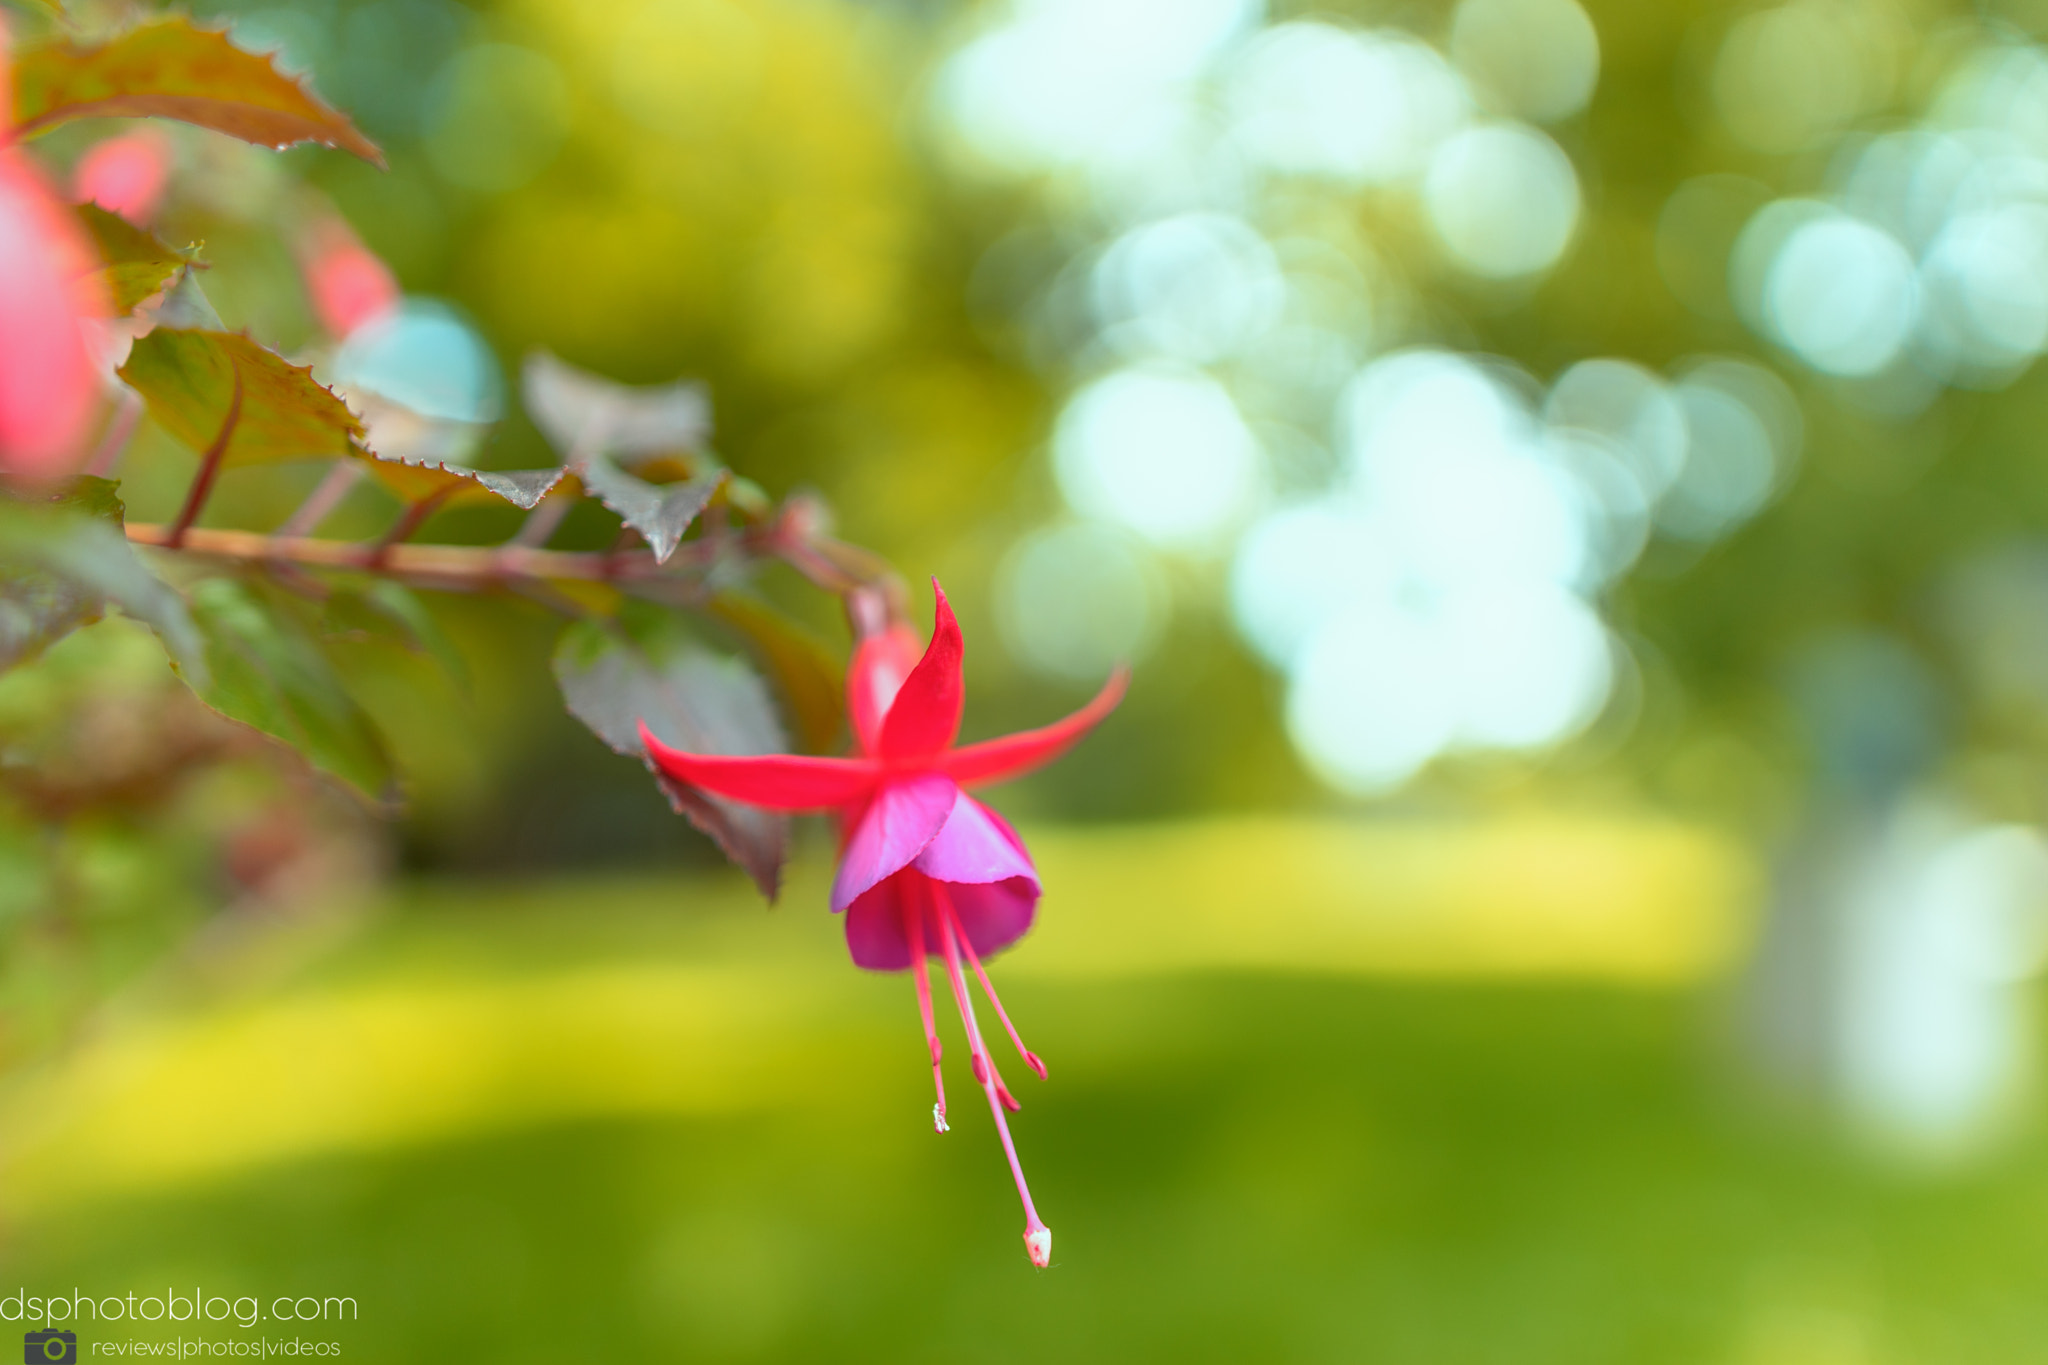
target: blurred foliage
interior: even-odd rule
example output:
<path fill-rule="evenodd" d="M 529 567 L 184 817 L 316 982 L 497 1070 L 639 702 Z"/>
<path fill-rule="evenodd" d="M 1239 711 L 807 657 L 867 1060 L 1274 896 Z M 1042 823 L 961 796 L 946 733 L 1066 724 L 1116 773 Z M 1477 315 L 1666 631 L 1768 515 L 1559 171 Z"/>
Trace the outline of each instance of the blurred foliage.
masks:
<path fill-rule="evenodd" d="M 311 68 L 317 86 L 387 142 L 392 171 L 293 152 L 413 291 L 452 298 L 481 324 L 505 364 L 535 345 L 628 380 L 701 376 L 716 396 L 716 446 L 732 466 L 773 491 L 820 487 L 849 537 L 952 584 L 970 640 L 995 642 L 992 578 L 1003 550 L 1058 503 L 1038 454 L 1053 408 L 1017 319 L 975 281 L 992 245 L 1048 218 L 1028 192 L 960 179 L 935 160 L 903 95 L 955 31 L 950 10 L 769 3 L 462 6 L 437 0 L 213 8 Z M 1642 668 L 1641 689 L 1581 745 L 1539 770 L 1520 760 L 1465 759 L 1411 793 L 1410 802 L 1651 798 L 1768 828 L 1782 822 L 1806 762 L 1805 739 L 1780 681 L 1816 631 L 1903 630 L 1952 692 L 1974 701 L 1976 685 L 1941 630 L 1939 580 L 1970 552 L 2036 535 L 2044 512 L 2029 439 L 2039 380 L 1996 394 L 1955 393 L 1904 423 L 1855 410 L 1825 381 L 1786 369 L 1806 401 L 1806 466 L 1784 499 L 1730 539 L 1699 552 L 1661 544 L 1609 603 Z M 1543 376 L 1587 355 L 1625 355 L 1655 366 L 1698 351 L 1767 355 L 1727 303 L 1722 242 L 1660 246 L 1658 218 L 1678 186 L 1704 173 L 1738 176 L 1755 200 L 1815 184 L 1828 147 L 1766 155 L 1729 135 L 1712 108 L 1713 57 L 1741 7 L 1594 4 L 1601 82 L 1590 111 L 1557 131 L 1585 178 L 1588 209 L 1563 265 L 1532 286 L 1489 286 L 1426 268 L 1422 225 L 1377 207 L 1353 225 L 1380 253 L 1414 261 L 1418 303 L 1402 334 L 1505 355 Z M 1272 684 L 1228 636 L 1211 565 L 1169 565 L 1173 617 L 1122 718 L 1096 745 L 1012 797 L 1019 808 L 1121 816 L 1321 801 L 1279 737 Z M 1064 698 L 988 644 L 971 663 L 971 724 L 993 732 L 1055 712 Z M 1973 704 L 1958 765 L 1995 810 L 2031 814 L 2039 782 L 1983 755 L 2011 735 Z M 246 277 L 265 257 L 240 236 L 227 192 L 172 219 Z M 272 287 L 215 290 L 229 319 L 295 334 L 288 262 L 271 255 Z M 506 618 L 491 630 L 518 653 L 480 671 L 492 681 L 527 672 L 546 647 L 538 632 Z M 486 458 L 497 468 L 542 464 L 541 439 L 516 411 Z M 493 762 L 532 773 L 553 726 L 534 691 L 528 739 L 495 745 Z M 424 812 L 406 834 L 416 858 L 445 866 L 457 851 Z M 1907 108 L 1928 82 L 1896 47 L 1901 77 L 1869 117 Z M 1440 31 L 1443 6 L 1392 16 L 1426 36 Z M 835 634 L 830 615 L 781 591 L 781 603 Z M 1899 32 L 1941 33 L 1944 10 L 1931 6 Z M 649 820 L 638 856 L 657 856 L 670 828 Z M 513 805 L 532 782 L 482 783 Z M 1390 15 L 1356 3 L 1337 11 L 1367 25 Z M 485 864 L 510 849 L 469 848 Z M 526 823 L 501 805 L 500 827 Z"/>
<path fill-rule="evenodd" d="M 88 4 L 36 26 L 14 57 L 14 120 L 119 216 L 88 207 L 63 227 L 99 253 L 99 279 L 126 313 L 104 329 L 125 355 L 96 453 L 74 431 L 57 472 L 126 463 L 132 509 L 100 478 L 78 480 L 68 500 L 103 503 L 88 514 L 23 483 L 1 508 L 8 662 L 27 661 L 114 603 L 157 626 L 195 693 L 214 710 L 280 742 L 373 806 L 398 806 L 406 776 L 359 691 L 420 728 L 416 693 L 371 659 L 349 668 L 338 645 L 368 628 L 491 688 L 498 670 L 469 670 L 434 618 L 394 581 L 363 591 L 345 579 L 380 576 L 486 596 L 523 594 L 555 615 L 607 624 L 632 596 L 711 611 L 712 633 L 755 654 L 812 745 L 830 744 L 837 726 L 836 669 L 806 631 L 739 587 L 755 562 L 785 558 L 827 593 L 844 594 L 888 571 L 870 556 L 825 538 L 814 501 L 776 502 L 709 454 L 707 405 L 700 383 L 632 390 L 535 352 L 523 377 L 552 451 L 514 472 L 468 465 L 503 399 L 503 371 L 445 305 L 406 312 L 385 268 L 297 175 L 306 165 L 254 152 L 311 142 L 348 150 L 382 172 L 383 152 L 260 46 L 260 32 L 219 27 Z M 514 45 L 475 43 L 444 55 L 423 144 L 443 184 L 477 196 L 515 189 L 554 159 L 566 125 L 550 59 Z M 748 662 L 697 650 L 690 675 L 662 678 L 694 747 L 715 751 L 780 742 L 780 726 Z M 790 356 L 761 362 L 771 373 L 811 377 L 846 368 L 849 350 L 883 325 L 871 300 L 842 326 L 806 285 L 771 331 Z M 580 658 L 563 673 L 578 716 L 630 753 L 634 676 Z M 741 815 L 666 782 L 670 797 L 772 889 L 785 854 L 782 820 L 742 838 Z M 174 130 L 94 143 L 85 127 L 106 116 L 164 117 Z M 177 552 L 174 589 L 134 558 L 118 530 L 127 511 L 128 539 Z M 91 804 L 34 799 L 29 810 L 62 834 L 94 816 Z M 501 865 L 521 822 L 487 809 L 473 823 L 505 842 L 484 852 Z M 172 750 L 177 779 L 206 770 L 213 754 Z M 443 512 L 454 542 L 409 543 Z M 810 285 L 856 278 L 836 257 L 817 268 Z M 22 170 L 36 204 L 46 192 L 33 159 Z M 578 517 L 585 494 L 621 520 Z M 843 172 L 846 148 L 833 142 L 820 153 Z M 239 563 L 240 575 L 208 576 L 207 563 Z M 702 705 L 675 690 L 681 680 L 708 693 Z M 313 362 L 295 364 L 273 346 L 282 340 Z M 339 511 L 348 534 L 317 538 Z M 217 308 L 198 275 L 222 281 Z M 464 553 L 479 534 L 503 548 Z"/>
<path fill-rule="evenodd" d="M 296 912 L 311 897 L 330 901 L 364 887 L 383 870 L 381 842 L 361 807 L 313 779 L 296 758 L 208 711 L 169 671 L 160 645 L 141 626 L 115 619 L 75 632 L 51 647 L 37 665 L 0 674 L 0 936 L 9 1025 L 0 1039 L 0 1064 L 17 1065 L 65 1039 L 108 993 L 187 946 L 199 926 L 225 912 L 228 921 Z"/>

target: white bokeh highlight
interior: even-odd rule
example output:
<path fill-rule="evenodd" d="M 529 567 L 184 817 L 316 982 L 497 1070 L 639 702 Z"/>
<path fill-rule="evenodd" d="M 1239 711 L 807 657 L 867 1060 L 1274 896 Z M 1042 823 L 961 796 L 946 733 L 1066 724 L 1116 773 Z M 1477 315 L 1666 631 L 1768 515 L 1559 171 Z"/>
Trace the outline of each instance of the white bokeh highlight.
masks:
<path fill-rule="evenodd" d="M 1436 146 L 1463 125 L 1471 113 L 1467 86 L 1434 49 L 1410 36 L 1392 32 L 1357 33 L 1317 21 L 1279 24 L 1263 32 L 1244 52 L 1231 76 L 1227 93 L 1237 143 L 1259 164 L 1279 173 L 1323 177 L 1351 185 L 1382 184 L 1419 172 Z"/>
<path fill-rule="evenodd" d="M 1242 520 L 1258 498 L 1263 480 L 1259 447 L 1227 390 L 1214 379 L 1192 368 L 1151 365 L 1123 368 L 1078 391 L 1059 417 L 1054 440 L 1055 471 L 1062 491 L 1076 511 L 1125 526 L 1160 546 L 1193 550 L 1213 544 Z"/>
<path fill-rule="evenodd" d="M 1442 266 L 1520 291 L 1570 252 L 1584 207 L 1578 170 L 1541 126 L 1579 117 L 1599 85 L 1601 36 L 1578 0 L 1460 0 L 1439 45 L 1413 33 L 1322 18 L 1269 23 L 1259 0 L 1015 0 L 997 6 L 938 72 L 934 106 L 954 150 L 985 171 L 1041 179 L 1073 245 L 1036 304 L 1047 358 L 1080 371 L 1051 437 L 1055 478 L 1069 514 L 1021 539 L 998 569 L 999 618 L 1012 653 L 1047 674 L 1086 677 L 1157 637 L 1171 603 L 1162 583 L 1205 578 L 1212 557 L 1227 555 L 1230 614 L 1250 648 L 1287 677 L 1286 727 L 1307 763 L 1337 788 L 1366 795 L 1395 791 L 1447 753 L 1541 754 L 1571 739 L 1599 715 L 1628 657 L 1602 619 L 1600 599 L 1660 534 L 1725 534 L 1765 503 L 1794 452 L 1738 392 L 1608 358 L 1569 367 L 1550 389 L 1494 360 L 1424 349 L 1374 354 L 1418 316 L 1401 261 L 1381 261 L 1358 210 L 1379 195 L 1418 208 Z"/>
<path fill-rule="evenodd" d="M 1881 229 L 1845 215 L 1829 215 L 1801 224 L 1788 233 L 1773 259 L 1763 284 L 1764 312 L 1775 338 L 1817 370 L 1841 376 L 1864 376 L 1880 372 L 1899 355 L 1917 319 L 1919 290 L 1914 264 L 1902 244 Z"/>
<path fill-rule="evenodd" d="M 1098 522 L 1060 522 L 1031 534 L 1011 549 L 999 569 L 997 587 L 998 623 L 1010 651 L 1044 673 L 1079 680 L 1098 680 L 1114 666 L 1143 657 L 1154 641 L 1167 613 L 1166 589 L 1144 549 L 1117 528 Z"/>
<path fill-rule="evenodd" d="M 1843 986 L 1837 1047 L 1847 1102 L 1876 1134 L 1935 1156 L 1966 1150 L 1980 1142 L 2020 1097 L 2028 1078 L 2035 1027 L 2030 979 L 2039 974 L 2048 945 L 2048 843 L 2031 827 L 1977 823 L 1962 812 L 1922 802 L 1913 803 L 1895 817 L 1886 837 L 1851 870 L 1840 911 L 1846 938 L 1841 963 Z"/>
<path fill-rule="evenodd" d="M 1448 49 L 1459 68 L 1497 111 L 1540 122 L 1559 121 L 1581 112 L 1592 97 L 1599 71 L 1599 39 L 1593 22 L 1574 0 L 1461 0 L 1452 16 Z"/>
<path fill-rule="evenodd" d="M 1991 389 L 2011 384 L 2048 350 L 2048 52 L 2011 38 L 1983 35 L 1950 56 L 1917 124 L 1843 137 L 1821 187 L 1811 196 L 1779 199 L 1756 213 L 1739 237 L 1729 262 L 1730 293 L 1749 326 L 1815 372 L 1851 381 L 1844 392 L 1867 411 L 1900 418 L 1918 412 L 1947 385 Z M 1837 135 L 1888 97 L 1887 64 L 1895 65 L 1898 31 L 1874 8 L 1796 0 L 1738 21 L 1723 42 L 1714 77 L 1723 119 L 1738 136 L 1764 150 L 1786 151 Z"/>
<path fill-rule="evenodd" d="M 972 150 L 996 166 L 1027 171 L 1125 159 L 1170 136 L 1196 96 L 1194 86 L 1216 60 L 1262 17 L 1256 0 L 1021 0 L 1007 8 L 1006 20 L 964 45 L 941 68 L 936 90 L 942 119 Z"/>
<path fill-rule="evenodd" d="M 1548 269 L 1560 259 L 1571 240 L 1580 214 L 1580 191 L 1570 159 L 1546 136 L 1528 125 L 1506 122 L 1470 128 L 1445 142 L 1433 156 L 1424 184 L 1424 201 L 1428 219 L 1451 258 L 1474 275 L 1505 279 L 1526 276 Z"/>
<path fill-rule="evenodd" d="M 1288 732 L 1310 766 L 1336 787 L 1365 796 L 1397 791 L 1441 756 L 1465 752 L 1543 753 L 1582 732 L 1599 717 L 1629 658 L 1602 619 L 1598 595 L 1635 563 L 1653 531 L 1696 542 L 1727 534 L 1767 505 L 1797 457 L 1801 434 L 1796 400 L 1770 372 L 1743 361 L 1709 356 L 1685 362 L 1671 378 L 1618 359 L 1595 359 L 1567 368 L 1539 398 L 1525 377 L 1496 363 L 1432 349 L 1383 356 L 1358 372 L 1341 400 L 1338 427 L 1347 476 L 1327 494 L 1275 508 L 1245 533 L 1231 567 L 1231 609 L 1241 633 L 1258 653 L 1288 675 Z"/>
<path fill-rule="evenodd" d="M 1286 283 L 1273 251 L 1264 238 L 1239 217 L 1196 212 L 1135 227 L 1111 245 L 1096 266 L 1092 282 L 1096 312 L 1108 344 L 1128 354 L 1167 356 L 1203 365 L 1237 354 L 1264 336 L 1277 322 L 1286 298 Z"/>

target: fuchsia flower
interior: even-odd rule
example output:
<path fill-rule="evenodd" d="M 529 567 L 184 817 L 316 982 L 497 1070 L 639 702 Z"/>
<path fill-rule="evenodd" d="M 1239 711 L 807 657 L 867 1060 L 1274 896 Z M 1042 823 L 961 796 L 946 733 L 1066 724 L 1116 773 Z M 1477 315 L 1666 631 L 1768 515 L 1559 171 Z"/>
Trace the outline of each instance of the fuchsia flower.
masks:
<path fill-rule="evenodd" d="M 846 759 L 784 755 L 738 757 L 690 754 L 665 746 L 642 725 L 639 732 L 648 753 L 667 776 L 726 799 L 779 810 L 835 810 L 841 819 L 843 847 L 831 896 L 832 910 L 845 912 L 847 943 L 856 964 L 875 971 L 912 970 L 937 1093 L 933 1114 L 936 1131 L 947 1132 L 944 1086 L 926 962 L 936 955 L 943 963 L 970 1049 L 973 1073 L 988 1100 L 1026 1215 L 1026 1248 L 1036 1266 L 1049 1264 L 1051 1234 L 1034 1209 L 1004 1113 L 1019 1108 L 984 1044 L 961 965 L 971 969 L 1024 1062 L 1043 1080 L 1046 1068 L 1023 1044 L 989 981 L 982 960 L 1022 936 L 1032 925 L 1042 885 L 1023 842 L 1003 819 L 962 789 L 1021 776 L 1061 755 L 1115 708 L 1128 680 L 1120 668 L 1086 707 L 1052 726 L 954 748 L 963 706 L 962 641 L 955 618 L 937 581 L 934 635 L 920 658 L 914 634 L 898 625 L 861 641 L 848 672 L 849 714 L 859 753 Z"/>

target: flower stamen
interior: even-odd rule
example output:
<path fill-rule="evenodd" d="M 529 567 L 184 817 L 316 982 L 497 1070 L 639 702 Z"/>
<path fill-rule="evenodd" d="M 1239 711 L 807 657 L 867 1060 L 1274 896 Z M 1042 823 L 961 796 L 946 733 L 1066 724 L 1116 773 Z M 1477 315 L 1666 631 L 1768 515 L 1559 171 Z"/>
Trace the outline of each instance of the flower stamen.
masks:
<path fill-rule="evenodd" d="M 1041 1059 L 1023 1044 L 964 929 L 959 923 L 957 915 L 948 904 L 945 911 L 952 916 L 961 949 L 1014 1046 L 1028 1067 L 1042 1080 L 1047 1079 L 1047 1070 Z"/>
<path fill-rule="evenodd" d="M 1037 1216 L 1004 1113 L 1005 1107 L 1016 1108 L 1016 1101 L 1003 1090 L 980 1033 L 960 962 L 959 941 L 966 936 L 957 930 L 958 919 L 940 882 L 928 882 L 933 898 L 941 949 L 949 979 L 975 1064 L 976 1075 L 988 1100 L 1028 1223 L 1023 1235 L 1032 1263 L 1044 1269 L 1050 1262 L 1050 1231 Z"/>

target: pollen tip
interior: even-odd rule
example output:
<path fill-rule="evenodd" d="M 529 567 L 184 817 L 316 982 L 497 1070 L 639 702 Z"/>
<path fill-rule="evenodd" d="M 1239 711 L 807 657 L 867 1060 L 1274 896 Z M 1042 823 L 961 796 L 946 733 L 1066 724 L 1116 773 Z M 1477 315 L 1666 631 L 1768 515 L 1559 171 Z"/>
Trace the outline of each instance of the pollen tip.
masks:
<path fill-rule="evenodd" d="M 1004 1108 L 1011 1112 L 1020 1112 L 1021 1104 L 1005 1086 L 998 1086 L 997 1095 Z"/>
<path fill-rule="evenodd" d="M 935 1132 L 939 1134 L 944 1134 L 950 1131 L 942 1105 L 934 1104 L 932 1113 Z"/>
<path fill-rule="evenodd" d="M 1047 1079 L 1047 1067 L 1036 1054 L 1026 1051 L 1023 1056 L 1028 1067 L 1042 1080 Z"/>
<path fill-rule="evenodd" d="M 1023 1236 L 1031 1262 L 1037 1267 L 1043 1269 L 1049 1267 L 1051 1246 L 1051 1230 L 1042 1224 L 1035 1224 L 1026 1230 Z"/>
<path fill-rule="evenodd" d="M 974 1078 L 978 1084 L 986 1084 L 988 1079 L 984 1063 L 981 1055 L 977 1052 L 971 1056 L 972 1069 Z"/>
<path fill-rule="evenodd" d="M 939 1039 L 933 1037 L 930 1041 L 931 1061 L 936 1066 L 942 1063 L 942 1047 Z"/>

